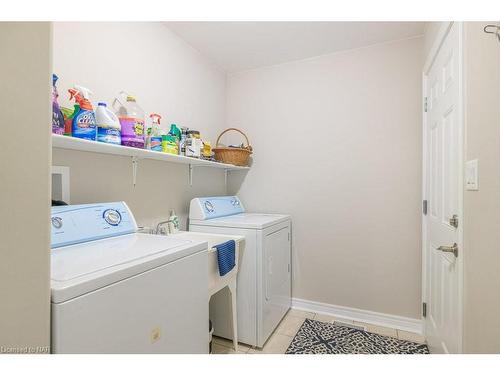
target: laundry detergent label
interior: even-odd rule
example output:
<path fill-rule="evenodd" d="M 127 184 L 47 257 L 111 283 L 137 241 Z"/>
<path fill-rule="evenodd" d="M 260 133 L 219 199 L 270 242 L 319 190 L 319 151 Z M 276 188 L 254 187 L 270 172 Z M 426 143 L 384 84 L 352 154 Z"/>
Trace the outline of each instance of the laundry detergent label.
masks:
<path fill-rule="evenodd" d="M 145 144 L 144 135 L 144 121 L 138 118 L 124 117 L 120 117 L 119 119 L 121 127 L 121 144 L 132 147 L 140 148 L 144 148 L 144 142 Z"/>
<path fill-rule="evenodd" d="M 97 139 L 100 143 L 101 142 L 120 145 L 121 143 L 121 134 L 120 130 L 113 128 L 102 127 L 98 127 L 97 134 Z"/>
<path fill-rule="evenodd" d="M 173 154 L 177 155 L 178 153 L 178 145 L 174 137 L 173 137 L 169 135 L 164 135 L 166 136 L 162 136 L 162 151 L 165 153 Z"/>
<path fill-rule="evenodd" d="M 92 111 L 82 111 L 77 114 L 73 120 L 73 130 L 72 135 L 74 137 L 91 140 L 96 140 L 97 131 L 96 126 L 96 122 L 94 114 Z"/>
<path fill-rule="evenodd" d="M 162 138 L 160 137 L 151 137 L 151 150 L 156 151 L 162 151 Z"/>

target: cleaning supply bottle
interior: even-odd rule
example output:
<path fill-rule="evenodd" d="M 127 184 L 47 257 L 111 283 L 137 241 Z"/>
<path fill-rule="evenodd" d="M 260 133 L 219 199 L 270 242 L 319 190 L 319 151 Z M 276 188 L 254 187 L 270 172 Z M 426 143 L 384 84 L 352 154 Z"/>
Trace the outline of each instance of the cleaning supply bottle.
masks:
<path fill-rule="evenodd" d="M 73 109 L 68 108 L 61 106 L 60 108 L 64 118 L 64 135 L 67 136 L 71 136 L 72 130 L 72 123 L 73 117 L 79 110 L 79 105 L 75 104 Z"/>
<path fill-rule="evenodd" d="M 162 151 L 162 138 L 160 124 L 161 117 L 159 114 L 153 113 L 150 116 L 150 117 L 152 121 L 151 127 L 148 129 L 150 134 L 149 135 L 149 141 L 150 149 L 154 151 Z"/>
<path fill-rule="evenodd" d="M 166 153 L 177 155 L 179 154 L 179 149 L 180 131 L 178 127 L 174 124 L 171 124 L 171 126 L 170 130 L 168 134 L 162 136 L 162 151 Z"/>
<path fill-rule="evenodd" d="M 97 108 L 95 113 L 97 126 L 97 140 L 101 142 L 120 145 L 121 143 L 121 128 L 120 123 L 118 118 L 112 111 L 108 109 L 106 103 L 100 102 Z"/>
<path fill-rule="evenodd" d="M 113 107 L 115 110 L 121 126 L 121 141 L 122 145 L 139 148 L 144 148 L 145 144 L 145 115 L 143 110 L 136 102 L 135 97 L 122 91 L 115 99 L 113 103 Z M 117 103 L 119 104 L 119 109 L 115 108 Z"/>
<path fill-rule="evenodd" d="M 182 127 L 181 130 L 181 137 L 179 143 L 179 155 L 185 156 L 186 154 L 186 147 L 187 133 L 189 129 L 185 127 Z"/>
<path fill-rule="evenodd" d="M 57 74 L 53 74 L 52 77 L 53 78 L 52 97 L 53 112 L 52 121 L 52 133 L 61 135 L 64 134 L 64 119 L 63 114 L 58 103 L 58 93 L 56 85 L 58 78 Z"/>
<path fill-rule="evenodd" d="M 202 144 L 200 133 L 199 131 L 195 130 L 189 130 L 187 133 L 186 145 L 185 152 L 188 157 L 200 158 L 201 154 Z"/>
<path fill-rule="evenodd" d="M 162 136 L 162 152 L 170 154 L 173 154 L 177 155 L 178 153 L 178 147 L 177 142 L 175 136 L 173 136 L 169 134 L 163 135 Z"/>
<path fill-rule="evenodd" d="M 174 234 L 179 232 L 180 225 L 178 216 L 175 214 L 175 210 L 173 209 L 171 209 L 170 214 L 168 226 L 168 230 L 169 234 Z"/>
<path fill-rule="evenodd" d="M 177 138 L 177 140 L 180 140 L 181 136 L 181 131 L 177 126 L 176 124 L 171 124 L 171 125 L 170 129 L 169 134 Z"/>
<path fill-rule="evenodd" d="M 144 149 L 151 150 L 151 141 L 152 125 L 145 124 L 144 144 Z"/>
<path fill-rule="evenodd" d="M 74 86 L 74 88 L 68 90 L 70 94 L 70 100 L 74 100 L 78 103 L 78 107 L 75 106 L 75 112 L 73 113 L 72 128 L 72 136 L 83 139 L 92 140 L 96 141 L 97 134 L 96 121 L 92 105 L 89 99 L 91 91 L 81 86 Z"/>

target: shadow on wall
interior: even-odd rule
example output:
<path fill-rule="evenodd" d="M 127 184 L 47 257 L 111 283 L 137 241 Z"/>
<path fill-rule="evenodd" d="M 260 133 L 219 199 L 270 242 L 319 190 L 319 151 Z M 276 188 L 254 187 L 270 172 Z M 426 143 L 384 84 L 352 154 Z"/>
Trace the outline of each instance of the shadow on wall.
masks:
<path fill-rule="evenodd" d="M 228 175 L 227 187 L 226 192 L 227 195 L 237 195 L 241 188 L 247 176 L 250 171 L 248 170 L 237 170 L 235 171 L 230 171 Z M 249 166 L 252 167 L 253 162 L 254 161 L 250 160 Z"/>
<path fill-rule="evenodd" d="M 227 192 L 226 190 L 227 195 L 237 195 L 241 188 L 246 177 L 247 177 L 248 171 L 244 170 L 240 170 L 242 171 L 233 171 L 229 172 L 229 177 L 227 183 Z"/>

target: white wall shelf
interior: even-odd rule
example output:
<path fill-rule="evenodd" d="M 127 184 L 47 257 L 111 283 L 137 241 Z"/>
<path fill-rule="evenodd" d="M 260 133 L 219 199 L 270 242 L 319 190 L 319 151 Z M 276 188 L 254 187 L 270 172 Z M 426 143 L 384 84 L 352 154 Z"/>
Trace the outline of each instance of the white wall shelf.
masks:
<path fill-rule="evenodd" d="M 207 167 L 223 169 L 226 171 L 226 180 L 228 171 L 241 170 L 248 170 L 250 167 L 241 167 L 229 164 L 222 163 L 200 159 L 148 150 L 87 140 L 67 136 L 52 134 L 52 148 L 81 151 L 88 152 L 121 156 L 127 156 L 132 158 L 133 166 L 133 184 L 135 185 L 136 168 L 139 160 L 146 159 L 189 165 L 189 182 L 192 186 L 193 167 Z"/>

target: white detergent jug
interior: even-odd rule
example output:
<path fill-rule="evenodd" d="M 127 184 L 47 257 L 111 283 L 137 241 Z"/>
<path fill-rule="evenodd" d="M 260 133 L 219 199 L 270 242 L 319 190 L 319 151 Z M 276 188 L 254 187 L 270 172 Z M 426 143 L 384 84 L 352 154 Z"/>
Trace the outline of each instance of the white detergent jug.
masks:
<path fill-rule="evenodd" d="M 111 111 L 107 108 L 106 103 L 100 102 L 95 112 L 96 121 L 97 125 L 97 140 L 101 142 L 120 145 L 121 143 L 121 126 L 118 117 Z"/>

